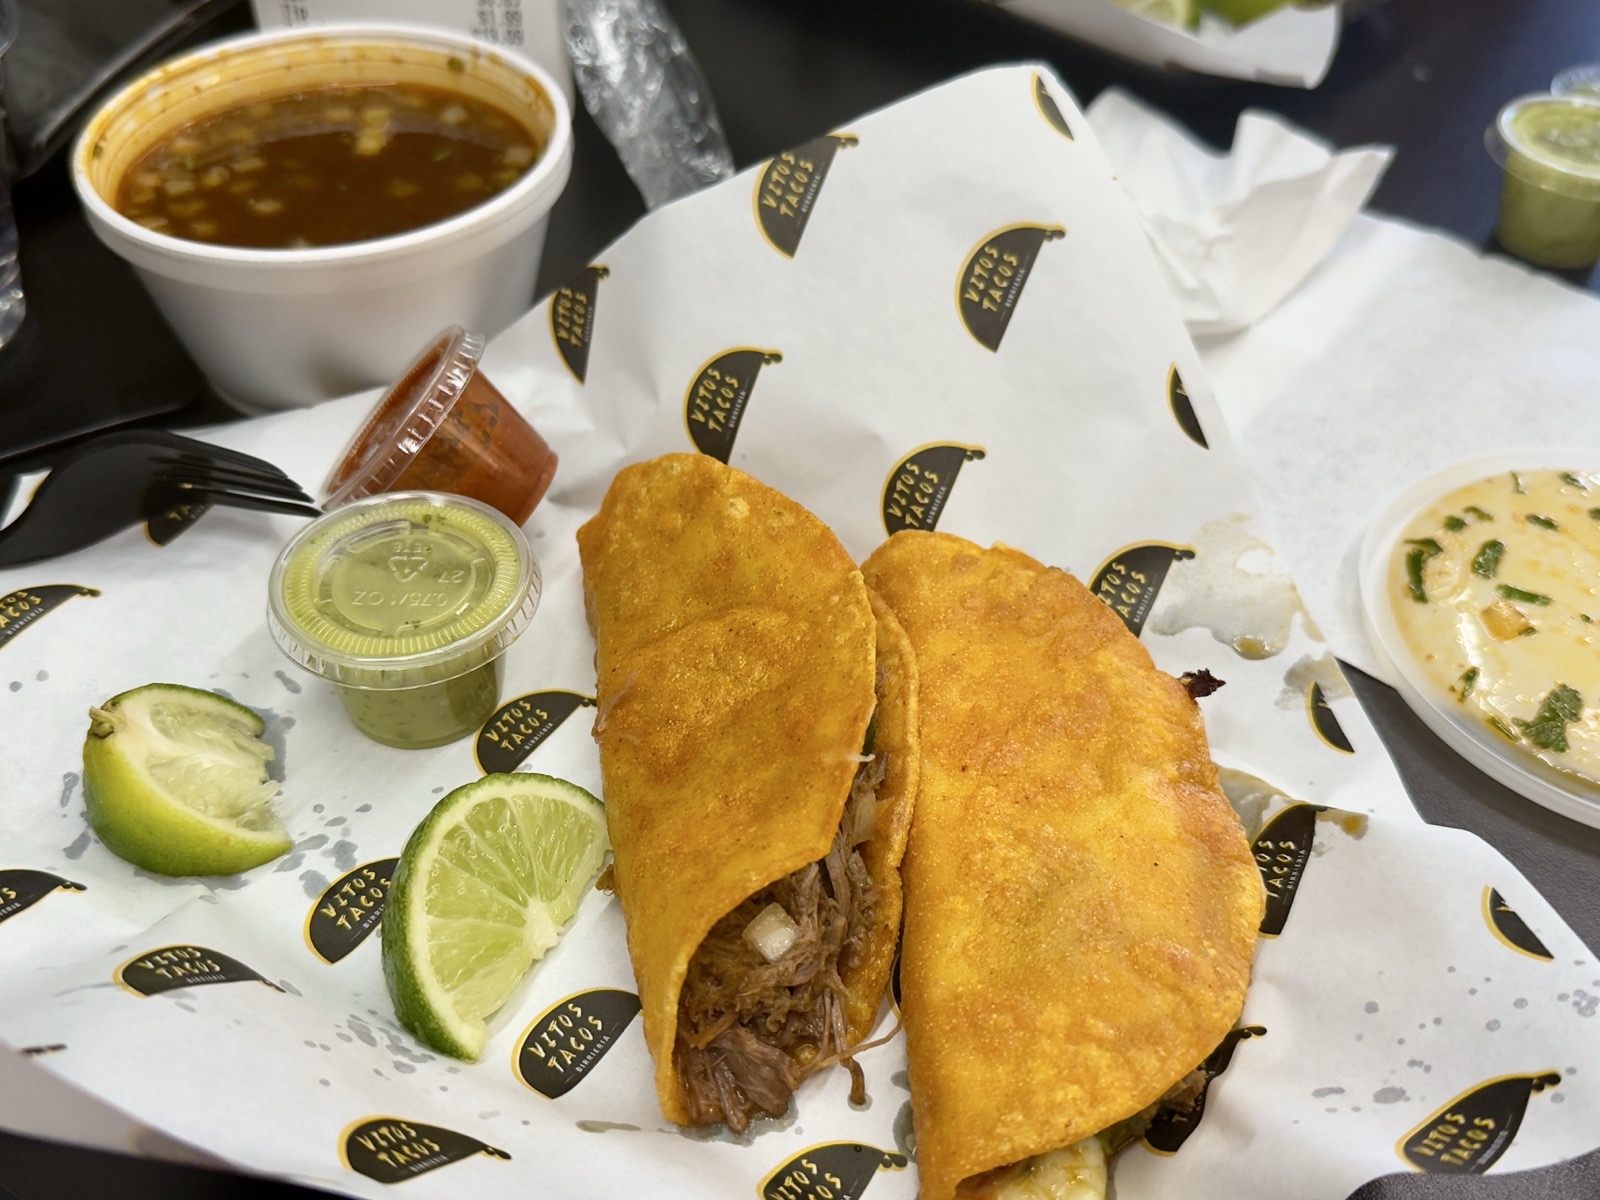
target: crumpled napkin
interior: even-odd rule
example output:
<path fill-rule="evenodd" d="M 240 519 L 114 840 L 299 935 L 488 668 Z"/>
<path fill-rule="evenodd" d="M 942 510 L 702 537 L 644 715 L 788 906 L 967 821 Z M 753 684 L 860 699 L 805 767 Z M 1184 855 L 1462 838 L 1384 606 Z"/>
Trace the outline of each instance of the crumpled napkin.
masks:
<path fill-rule="evenodd" d="M 1184 130 L 1118 89 L 1109 89 L 1092 102 L 1086 114 L 1124 190 L 1134 204 L 1192 336 L 1226 334 L 1249 327 L 1277 306 L 1328 254 L 1374 190 L 1394 151 L 1386 146 L 1337 151 L 1268 113 L 1247 110 L 1239 119 L 1232 150 L 1224 155 L 1209 149 Z"/>

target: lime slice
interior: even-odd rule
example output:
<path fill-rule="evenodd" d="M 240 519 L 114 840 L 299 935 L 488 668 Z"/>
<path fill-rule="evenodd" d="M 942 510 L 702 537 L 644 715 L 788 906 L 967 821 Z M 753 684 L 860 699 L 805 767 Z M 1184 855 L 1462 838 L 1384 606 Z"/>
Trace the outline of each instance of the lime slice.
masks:
<path fill-rule="evenodd" d="M 428 1046 L 454 1057 L 476 1062 L 487 1038 L 486 1019 L 503 1005 L 532 964 L 554 945 L 600 868 L 608 848 L 603 807 L 593 795 L 578 786 L 545 774 L 493 774 L 445 795 L 411 835 L 393 875 L 382 924 L 382 961 L 391 999 L 401 1023 Z"/>
<path fill-rule="evenodd" d="M 1258 19 L 1287 5 L 1291 0 L 1199 0 L 1203 8 L 1239 26 Z"/>
<path fill-rule="evenodd" d="M 279 791 L 265 770 L 275 751 L 259 739 L 265 724 L 257 713 L 215 693 L 173 684 L 153 683 L 118 695 L 90 712 L 91 724 L 84 746 L 84 787 L 89 823 L 109 849 L 132 864 L 165 875 L 223 875 L 248 870 L 284 854 L 292 844 L 270 804 Z"/>
<path fill-rule="evenodd" d="M 1121 7 L 1146 19 L 1169 25 L 1191 28 L 1198 24 L 1198 8 L 1195 0 L 1113 0 Z"/>

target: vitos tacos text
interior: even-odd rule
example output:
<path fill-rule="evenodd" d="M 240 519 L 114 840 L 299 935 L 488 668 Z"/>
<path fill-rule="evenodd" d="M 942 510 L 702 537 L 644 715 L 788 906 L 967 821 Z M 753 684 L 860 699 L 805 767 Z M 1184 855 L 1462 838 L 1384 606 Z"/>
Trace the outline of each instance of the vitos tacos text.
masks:
<path fill-rule="evenodd" d="M 1239 821 L 1220 791 L 1196 703 L 1180 683 L 1161 672 L 1116 615 L 1073 578 L 1004 546 L 988 550 L 944 533 L 895 534 L 863 564 L 866 582 L 898 616 L 913 645 L 918 667 L 922 766 L 916 816 L 906 856 L 901 988 L 922 1200 L 1055 1196 L 1050 1183 L 1105 1182 L 1104 1150 L 1137 1133 L 1160 1103 L 1189 1103 L 1204 1081 L 1194 1069 L 1224 1040 L 1241 1012 L 1263 902 L 1260 879 Z"/>
<path fill-rule="evenodd" d="M 915 666 L 897 621 L 874 604 L 853 562 L 827 527 L 802 507 L 744 474 L 703 455 L 679 454 L 628 467 L 616 476 L 599 513 L 578 534 L 588 618 L 597 642 L 597 737 L 614 868 L 662 1111 L 674 1122 L 745 1129 L 757 1114 L 782 1115 L 803 1077 L 842 1060 L 858 1075 L 849 1054 L 871 1029 L 887 982 L 901 916 L 899 872 L 916 785 Z"/>

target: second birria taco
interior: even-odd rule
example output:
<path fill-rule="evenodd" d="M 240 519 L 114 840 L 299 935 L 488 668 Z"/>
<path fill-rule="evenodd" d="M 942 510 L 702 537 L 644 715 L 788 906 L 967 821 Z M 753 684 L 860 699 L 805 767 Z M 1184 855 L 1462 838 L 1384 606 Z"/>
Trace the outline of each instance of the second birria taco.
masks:
<path fill-rule="evenodd" d="M 1205 1082 L 1197 1067 L 1228 1035 L 1241 1015 L 1263 903 L 1262 883 L 1239 820 L 1219 788 L 1198 706 L 1184 684 L 1160 671 L 1118 617 L 1074 578 L 1009 547 L 982 548 L 948 533 L 901 532 L 888 539 L 862 566 L 867 581 L 902 621 L 918 661 L 922 772 L 905 868 L 905 915 L 900 978 L 922 1200 L 1012 1200 L 1105 1193 L 1106 1152 L 1138 1133 L 1163 1105 L 1191 1105 Z"/>
<path fill-rule="evenodd" d="M 804 1077 L 841 1062 L 860 1080 L 852 1054 L 873 1028 L 892 964 L 901 913 L 899 873 L 916 787 L 915 665 L 900 625 L 869 594 L 853 561 L 826 525 L 803 507 L 742 472 L 702 455 L 675 454 L 627 467 L 616 476 L 599 511 L 578 533 L 588 619 L 596 640 L 597 718 L 604 800 L 614 857 L 613 886 L 622 906 L 660 1105 L 667 1118 L 684 1125 L 724 1124 L 740 1133 L 759 1115 L 781 1116 Z"/>

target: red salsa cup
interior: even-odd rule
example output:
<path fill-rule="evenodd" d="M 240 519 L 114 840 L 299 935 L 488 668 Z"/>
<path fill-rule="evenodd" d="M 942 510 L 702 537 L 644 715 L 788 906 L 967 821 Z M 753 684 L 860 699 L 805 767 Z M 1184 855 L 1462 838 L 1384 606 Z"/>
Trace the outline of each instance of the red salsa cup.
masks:
<path fill-rule="evenodd" d="M 453 326 L 439 335 L 414 361 L 378 403 L 351 442 L 325 486 L 324 508 L 330 511 L 353 500 L 390 491 L 428 490 L 467 496 L 499 510 L 519 525 L 525 523 L 550 486 L 559 461 L 554 451 L 478 368 L 485 339 Z"/>

